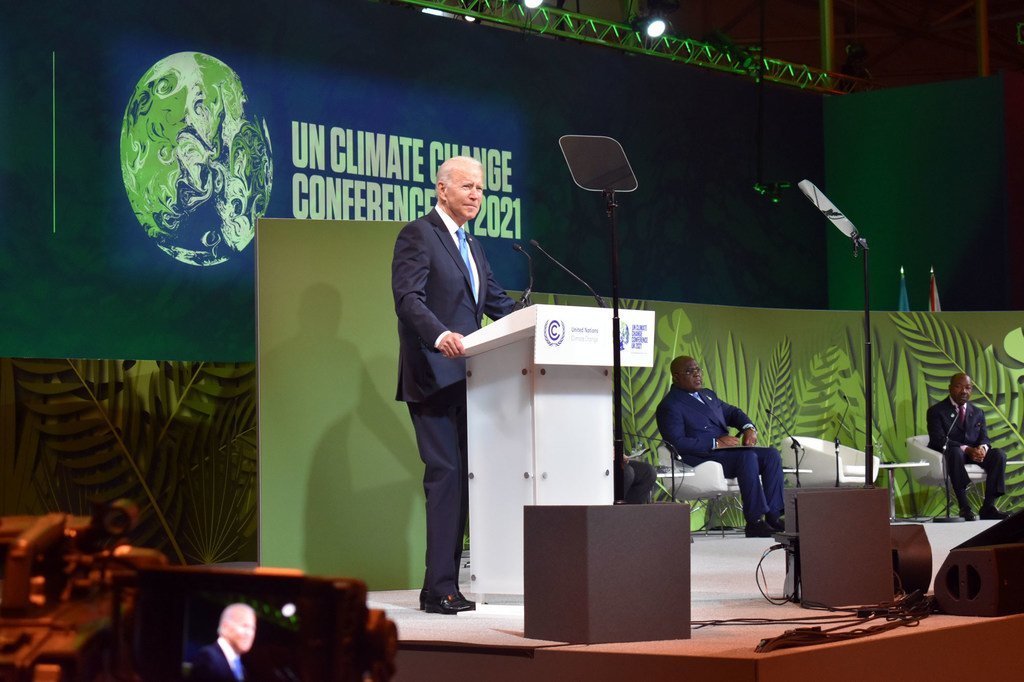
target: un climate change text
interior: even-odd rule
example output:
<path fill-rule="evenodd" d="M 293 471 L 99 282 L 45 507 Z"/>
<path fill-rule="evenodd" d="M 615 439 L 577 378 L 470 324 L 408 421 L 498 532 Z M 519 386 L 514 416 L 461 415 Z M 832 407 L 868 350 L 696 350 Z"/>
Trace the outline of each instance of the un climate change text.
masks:
<path fill-rule="evenodd" d="M 473 235 L 513 239 L 521 238 L 521 199 L 512 195 L 512 153 L 505 150 L 477 147 L 390 134 L 303 122 L 292 121 L 292 164 L 298 171 L 292 175 L 292 213 L 294 218 L 369 221 L 409 221 L 430 211 L 436 200 L 436 172 L 443 161 L 455 155 L 471 156 L 480 161 L 484 169 L 484 196 L 479 215 L 471 222 Z"/>

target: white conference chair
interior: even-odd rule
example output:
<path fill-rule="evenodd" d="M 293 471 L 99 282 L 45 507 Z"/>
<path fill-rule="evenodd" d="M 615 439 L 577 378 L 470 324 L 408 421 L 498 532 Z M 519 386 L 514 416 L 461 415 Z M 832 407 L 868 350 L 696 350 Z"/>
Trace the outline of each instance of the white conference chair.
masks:
<path fill-rule="evenodd" d="M 928 447 L 929 438 L 927 434 L 912 436 L 906 439 L 908 457 L 908 461 L 923 461 L 928 463 L 928 467 L 910 469 L 911 474 L 920 484 L 941 487 L 945 486 L 945 459 L 941 453 Z M 965 464 L 970 484 L 980 483 L 985 479 L 986 475 L 983 469 L 975 464 Z"/>
<path fill-rule="evenodd" d="M 836 453 L 834 443 L 820 438 L 797 435 L 796 439 L 803 448 L 798 467 L 803 470 L 809 469 L 810 473 L 801 473 L 800 480 L 802 487 L 834 487 L 836 482 Z M 860 450 L 841 444 L 839 448 L 839 486 L 853 486 L 864 485 L 865 479 L 866 453 Z M 779 447 L 785 468 L 796 467 L 793 452 L 790 446 L 790 439 L 785 437 Z M 880 460 L 879 456 L 872 456 L 873 466 L 873 483 L 878 479 Z"/>
<path fill-rule="evenodd" d="M 725 501 L 729 498 L 735 498 L 741 492 L 736 478 L 726 478 L 721 464 L 714 461 L 707 461 L 692 467 L 676 459 L 675 464 L 676 477 L 668 482 L 674 499 L 703 502 L 705 507 L 705 535 L 709 531 L 712 519 L 716 520 L 723 536 L 725 527 L 723 521 L 726 509 Z M 658 447 L 659 469 L 670 466 L 675 452 L 671 444 L 663 441 Z"/>

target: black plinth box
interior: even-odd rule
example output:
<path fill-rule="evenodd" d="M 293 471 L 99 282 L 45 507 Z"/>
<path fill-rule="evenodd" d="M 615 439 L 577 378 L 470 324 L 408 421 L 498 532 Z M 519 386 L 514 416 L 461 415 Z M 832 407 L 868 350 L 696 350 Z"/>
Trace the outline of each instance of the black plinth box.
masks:
<path fill-rule="evenodd" d="M 525 637 L 582 644 L 690 638 L 690 558 L 689 505 L 669 504 L 598 506 L 528 506 L 524 508 L 524 595 Z"/>
<path fill-rule="evenodd" d="M 888 512 L 888 494 L 885 488 L 841 488 L 786 490 L 786 534 L 795 534 L 798 540 L 798 562 L 788 567 L 787 588 L 794 577 L 791 572 L 796 569 L 801 604 L 806 606 L 817 604 L 829 606 L 861 605 L 874 604 L 892 600 L 894 595 L 892 545 Z"/>

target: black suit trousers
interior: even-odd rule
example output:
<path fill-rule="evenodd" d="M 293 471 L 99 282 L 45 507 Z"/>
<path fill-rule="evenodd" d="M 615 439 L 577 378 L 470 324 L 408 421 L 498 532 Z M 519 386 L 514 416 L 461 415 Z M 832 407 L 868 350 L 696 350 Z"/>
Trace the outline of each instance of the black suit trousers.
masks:
<path fill-rule="evenodd" d="M 465 382 L 459 382 L 440 391 L 426 401 L 407 403 L 414 429 L 420 456 L 425 465 L 423 483 L 426 502 L 426 520 L 427 534 L 424 588 L 431 596 L 440 597 L 457 594 L 463 539 L 468 513 L 468 453 Z"/>
<path fill-rule="evenodd" d="M 990 448 L 982 462 L 977 464 L 986 472 L 985 494 L 984 499 L 985 503 L 991 503 L 1005 492 L 1004 476 L 1006 463 L 1006 457 L 1002 450 L 997 448 Z M 947 469 L 951 486 L 958 500 L 964 498 L 969 481 L 966 464 L 975 462 L 969 462 L 965 453 L 959 447 L 949 447 L 946 454 Z"/>

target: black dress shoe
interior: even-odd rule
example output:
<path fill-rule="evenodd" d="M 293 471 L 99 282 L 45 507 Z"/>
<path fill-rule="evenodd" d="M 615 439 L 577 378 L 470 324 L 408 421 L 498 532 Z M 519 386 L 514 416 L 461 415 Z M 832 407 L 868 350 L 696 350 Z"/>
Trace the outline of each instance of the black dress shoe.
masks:
<path fill-rule="evenodd" d="M 467 599 L 461 591 L 457 591 L 455 596 L 457 600 L 469 605 L 469 607 L 462 610 L 476 610 L 476 603 Z M 421 589 L 419 596 L 419 610 L 425 610 L 426 603 L 428 594 L 426 589 Z"/>
<path fill-rule="evenodd" d="M 765 521 L 770 528 L 775 532 L 781 533 L 785 531 L 785 525 L 784 520 L 777 516 L 765 514 Z"/>
<path fill-rule="evenodd" d="M 476 603 L 473 601 L 468 599 L 461 591 L 457 591 L 456 597 L 463 602 L 469 606 L 464 610 L 471 611 L 476 610 Z"/>
<path fill-rule="evenodd" d="M 759 519 L 755 521 L 747 523 L 745 529 L 745 536 L 749 538 L 754 537 L 764 538 L 767 537 L 772 537 L 773 533 L 775 532 L 769 524 L 762 519 Z"/>
<path fill-rule="evenodd" d="M 984 504 L 979 511 L 980 518 L 984 520 L 1002 520 L 1008 518 L 1009 514 L 1001 511 L 991 504 Z"/>
<path fill-rule="evenodd" d="M 430 613 L 448 615 L 455 615 L 461 612 L 467 611 L 475 609 L 475 604 L 465 599 L 461 599 L 456 595 L 448 595 L 441 599 L 431 599 L 429 596 L 425 601 L 425 612 Z"/>
<path fill-rule="evenodd" d="M 968 507 L 961 507 L 959 515 L 966 521 L 975 521 L 976 517 L 973 511 Z"/>

